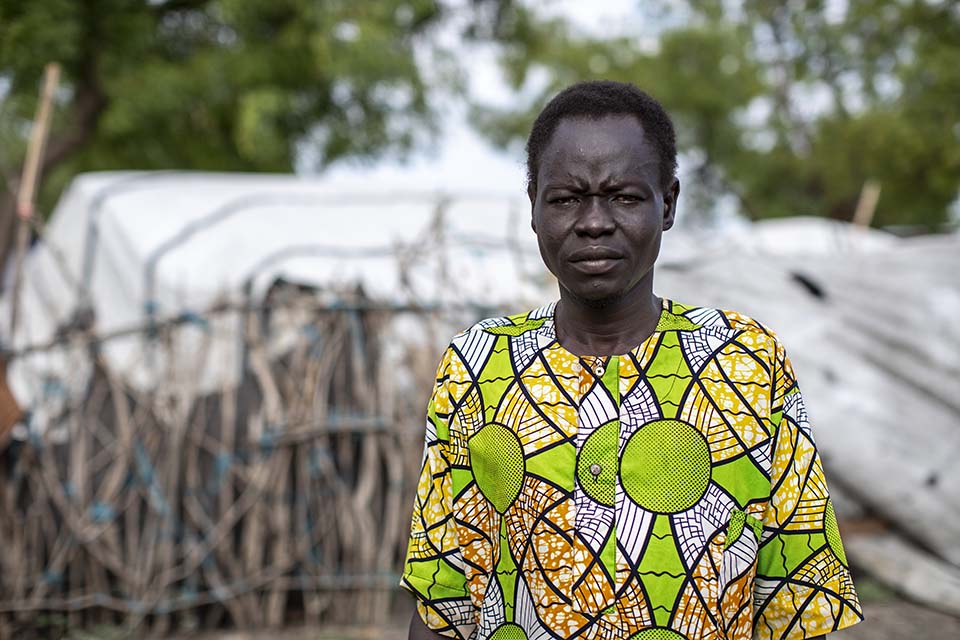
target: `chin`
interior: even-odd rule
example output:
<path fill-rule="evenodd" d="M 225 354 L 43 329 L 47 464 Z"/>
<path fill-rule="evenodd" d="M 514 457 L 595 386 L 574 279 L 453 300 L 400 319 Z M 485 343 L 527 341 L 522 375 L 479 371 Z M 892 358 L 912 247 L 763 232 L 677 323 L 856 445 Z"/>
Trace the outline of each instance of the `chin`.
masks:
<path fill-rule="evenodd" d="M 625 295 L 626 291 L 602 291 L 580 292 L 568 289 L 571 296 L 580 304 L 586 307 L 600 309 L 611 306 L 622 300 Z"/>

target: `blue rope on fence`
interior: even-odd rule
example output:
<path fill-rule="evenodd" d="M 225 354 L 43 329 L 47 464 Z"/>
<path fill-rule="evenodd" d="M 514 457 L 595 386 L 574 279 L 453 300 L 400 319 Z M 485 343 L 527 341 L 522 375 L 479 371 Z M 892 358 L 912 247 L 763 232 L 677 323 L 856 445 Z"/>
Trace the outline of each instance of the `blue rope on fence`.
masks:
<path fill-rule="evenodd" d="M 225 450 L 221 450 L 215 458 L 213 472 L 207 484 L 206 490 L 208 495 L 213 496 L 217 495 L 221 489 L 234 462 L 234 456 L 229 452 Z"/>
<path fill-rule="evenodd" d="M 278 437 L 280 433 L 280 430 L 276 429 L 274 425 L 267 425 L 264 431 L 259 438 L 259 445 L 262 454 L 268 455 L 272 453 L 278 444 Z"/>
<path fill-rule="evenodd" d="M 199 327 L 206 331 L 209 331 L 210 327 L 208 320 L 196 312 L 192 311 L 184 311 L 177 317 L 177 321 L 187 324 L 191 324 Z"/>
<path fill-rule="evenodd" d="M 170 509 L 167 501 L 156 479 L 156 473 L 148 454 L 142 442 L 138 440 L 135 444 L 134 449 L 134 456 L 138 473 L 143 483 L 148 489 L 148 503 L 155 511 L 161 515 L 167 515 Z"/>
<path fill-rule="evenodd" d="M 111 505 L 101 501 L 95 501 L 89 508 L 90 516 L 93 521 L 97 523 L 103 523 L 112 521 L 115 517 L 116 513 L 114 509 Z"/>
<path fill-rule="evenodd" d="M 58 586 L 62 584 L 63 580 L 63 573 L 59 571 L 55 571 L 47 569 L 43 572 L 42 577 L 45 583 L 52 586 Z"/>

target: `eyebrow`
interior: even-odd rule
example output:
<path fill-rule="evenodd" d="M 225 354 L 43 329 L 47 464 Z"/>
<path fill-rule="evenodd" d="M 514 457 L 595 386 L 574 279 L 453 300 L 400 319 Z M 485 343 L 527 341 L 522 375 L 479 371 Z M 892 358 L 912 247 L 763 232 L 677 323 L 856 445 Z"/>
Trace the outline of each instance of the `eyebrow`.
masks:
<path fill-rule="evenodd" d="M 646 180 L 639 176 L 632 178 L 626 178 L 622 176 L 617 176 L 604 180 L 599 187 L 599 191 L 604 192 L 609 192 L 621 190 L 628 188 L 643 188 L 646 184 Z M 587 181 L 573 176 L 569 176 L 569 181 L 559 181 L 549 182 L 544 185 L 544 191 L 553 190 L 584 191 L 588 190 L 588 185 Z"/>

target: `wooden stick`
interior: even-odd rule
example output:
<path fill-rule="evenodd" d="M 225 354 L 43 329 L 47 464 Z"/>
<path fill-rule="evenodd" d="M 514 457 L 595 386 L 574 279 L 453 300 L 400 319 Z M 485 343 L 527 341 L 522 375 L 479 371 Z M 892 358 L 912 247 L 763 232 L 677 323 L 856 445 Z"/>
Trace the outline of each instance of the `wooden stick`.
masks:
<path fill-rule="evenodd" d="M 213 334 L 202 339 L 186 360 L 164 360 L 163 385 L 144 391 L 125 381 L 100 356 L 82 401 L 72 402 L 58 420 L 71 426 L 68 443 L 58 442 L 53 429 L 25 448 L 19 463 L 26 481 L 0 487 L 5 510 L 0 510 L 0 533 L 10 549 L 2 566 L 11 577 L 0 596 L 0 628 L 29 628 L 41 611 L 57 612 L 80 626 L 111 620 L 123 624 L 130 635 L 182 631 L 228 619 L 236 626 L 287 624 L 290 604 L 302 599 L 305 617 L 316 624 L 383 619 L 394 596 L 394 570 L 405 545 L 408 492 L 416 478 L 420 449 L 406 444 L 410 421 L 398 418 L 409 410 L 406 400 L 382 392 L 393 379 L 382 370 L 386 322 L 409 309 L 311 309 L 311 296 L 300 296 L 288 307 L 271 300 L 270 320 L 247 308 L 244 336 L 248 357 L 239 387 L 231 382 L 209 395 L 195 395 L 196 378 L 212 355 Z M 172 356 L 186 327 L 170 325 L 151 344 Z M 415 357 L 409 357 L 417 379 L 429 380 L 434 362 Z M 96 343 L 89 331 L 76 331 L 61 339 L 75 344 Z M 178 539 L 171 539 L 171 513 L 179 514 Z M 163 499 L 171 512 L 159 513 L 154 502 Z M 395 457 L 401 450 L 411 461 Z"/>
<path fill-rule="evenodd" d="M 28 244 L 30 228 L 37 188 L 40 179 L 42 153 L 47 139 L 54 95 L 59 84 L 60 68 L 57 63 L 50 63 L 45 67 L 44 81 L 37 112 L 29 141 L 17 198 L 18 227 L 15 258 L 14 285 L 9 328 L 9 335 L 13 338 L 16 327 L 19 303 L 19 292 L 21 284 L 22 266 Z"/>
<path fill-rule="evenodd" d="M 881 190 L 880 183 L 869 178 L 863 185 L 853 217 L 852 224 L 865 228 L 870 226 L 875 213 Z"/>

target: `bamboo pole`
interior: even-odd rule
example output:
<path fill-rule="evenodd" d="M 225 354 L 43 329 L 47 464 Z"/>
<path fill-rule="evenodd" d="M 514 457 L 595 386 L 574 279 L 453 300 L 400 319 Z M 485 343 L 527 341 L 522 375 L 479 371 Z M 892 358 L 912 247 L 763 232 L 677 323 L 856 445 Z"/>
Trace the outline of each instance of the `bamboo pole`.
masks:
<path fill-rule="evenodd" d="M 878 181 L 870 179 L 865 182 L 861 190 L 852 221 L 854 225 L 865 228 L 870 226 L 876 210 L 881 191 L 881 186 Z"/>
<path fill-rule="evenodd" d="M 36 115 L 32 129 L 17 196 L 17 208 L 18 224 L 15 259 L 13 293 L 10 316 L 9 335 L 14 337 L 19 309 L 19 293 L 21 284 L 22 266 L 29 239 L 30 221 L 33 216 L 36 193 L 40 177 L 42 155 L 48 135 L 54 95 L 59 84 L 60 68 L 57 63 L 49 63 L 45 68 L 43 85 Z"/>

